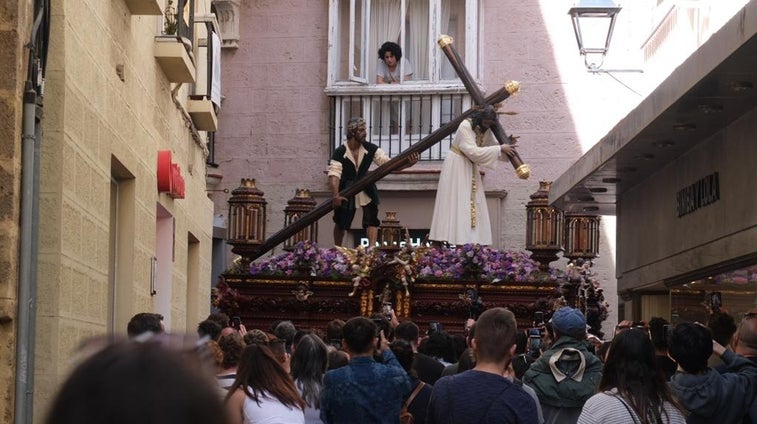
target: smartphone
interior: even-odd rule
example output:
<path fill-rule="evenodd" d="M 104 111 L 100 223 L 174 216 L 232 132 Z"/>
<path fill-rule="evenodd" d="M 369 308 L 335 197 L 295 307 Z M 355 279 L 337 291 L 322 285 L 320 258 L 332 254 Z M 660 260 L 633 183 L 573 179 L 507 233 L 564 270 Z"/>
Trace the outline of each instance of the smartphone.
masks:
<path fill-rule="evenodd" d="M 376 337 L 380 337 L 380 332 L 385 329 L 386 325 L 386 321 L 384 319 L 380 318 L 373 318 L 372 320 L 374 323 L 376 327 Z M 388 336 L 386 332 L 385 330 L 385 336 Z"/>
<path fill-rule="evenodd" d="M 528 353 L 531 357 L 535 359 L 539 357 L 541 353 L 542 345 L 542 339 L 540 335 L 529 334 L 528 343 L 529 348 Z M 530 334 L 530 329 L 529 332 Z"/>
<path fill-rule="evenodd" d="M 538 357 L 538 353 L 542 346 L 542 337 L 541 328 L 529 328 L 527 331 L 528 336 L 530 345 L 530 353 L 532 357 Z"/>
<path fill-rule="evenodd" d="M 525 354 L 521 354 L 515 356 L 512 360 L 513 369 L 516 375 L 516 377 L 520 379 L 525 373 L 528 369 L 530 364 L 529 365 L 528 359 Z"/>
<path fill-rule="evenodd" d="M 544 319 L 543 312 L 541 311 L 536 311 L 534 314 L 534 325 L 541 325 L 544 323 Z"/>
<path fill-rule="evenodd" d="M 382 313 L 384 317 L 388 320 L 391 320 L 393 309 L 392 303 L 388 302 L 384 302 L 382 305 Z"/>
<path fill-rule="evenodd" d="M 230 324 L 232 328 L 239 330 L 241 325 L 241 321 L 240 317 L 236 316 L 234 317 L 232 317 L 231 320 Z"/>
<path fill-rule="evenodd" d="M 429 328 L 426 335 L 430 335 L 436 332 L 444 331 L 443 330 L 443 326 L 442 324 L 438 322 L 433 321 L 429 323 Z"/>
<path fill-rule="evenodd" d="M 711 296 L 710 297 L 710 305 L 713 312 L 719 312 L 722 305 L 722 300 L 721 293 L 716 291 L 717 292 L 712 292 Z"/>

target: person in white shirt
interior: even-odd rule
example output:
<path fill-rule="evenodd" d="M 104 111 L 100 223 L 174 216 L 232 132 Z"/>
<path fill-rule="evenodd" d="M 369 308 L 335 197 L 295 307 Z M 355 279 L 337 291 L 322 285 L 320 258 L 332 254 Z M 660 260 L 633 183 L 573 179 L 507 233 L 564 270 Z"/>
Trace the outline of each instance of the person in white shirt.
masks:
<path fill-rule="evenodd" d="M 377 61 L 376 74 L 376 84 L 398 84 L 405 80 L 411 80 L 413 73 L 413 69 L 411 63 L 406 59 L 401 62 L 402 56 L 402 51 L 400 46 L 396 43 L 387 40 L 381 47 L 378 52 L 379 60 Z M 404 66 L 404 79 L 400 77 L 400 71 Z"/>
<path fill-rule="evenodd" d="M 305 420 L 304 412 L 305 404 L 298 391 L 292 378 L 285 370 L 271 351 L 267 346 L 253 344 L 246 347 L 242 354 L 237 371 L 237 376 L 225 400 L 230 424 L 274 423 L 287 424 L 304 424 Z"/>

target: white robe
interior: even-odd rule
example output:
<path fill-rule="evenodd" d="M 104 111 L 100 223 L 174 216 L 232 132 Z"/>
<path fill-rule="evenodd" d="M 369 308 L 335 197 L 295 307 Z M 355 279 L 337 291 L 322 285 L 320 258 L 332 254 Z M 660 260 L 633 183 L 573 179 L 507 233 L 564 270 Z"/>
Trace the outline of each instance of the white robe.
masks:
<path fill-rule="evenodd" d="M 444 162 L 440 174 L 429 238 L 435 241 L 443 241 L 457 245 L 468 243 L 476 243 L 484 245 L 492 245 L 492 234 L 489 214 L 478 166 L 493 168 L 499 159 L 506 159 L 506 155 L 501 154 L 500 147 L 490 131 L 485 132 L 483 146 L 477 146 L 475 133 L 471 127 L 471 121 L 467 118 L 458 127 L 451 149 Z M 475 227 L 472 227 L 472 219 L 471 195 L 473 178 L 475 178 L 476 190 L 474 198 L 475 210 Z"/>

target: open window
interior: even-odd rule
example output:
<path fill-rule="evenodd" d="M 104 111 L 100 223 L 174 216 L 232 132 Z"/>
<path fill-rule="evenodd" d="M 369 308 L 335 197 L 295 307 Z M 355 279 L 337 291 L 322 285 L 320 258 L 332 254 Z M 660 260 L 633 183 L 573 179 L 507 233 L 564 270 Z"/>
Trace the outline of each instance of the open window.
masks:
<path fill-rule="evenodd" d="M 453 36 L 458 51 L 465 60 L 469 70 L 474 77 L 478 74 L 477 24 L 479 15 L 479 0 L 330 0 L 330 27 L 329 86 L 348 83 L 374 84 L 376 79 L 375 73 L 379 48 L 385 41 L 393 41 L 401 46 L 404 60 L 399 61 L 402 68 L 406 59 L 413 68 L 412 81 L 420 83 L 438 83 L 457 79 L 456 74 L 436 44 L 437 39 L 443 34 Z M 407 74 L 403 69 L 401 75 Z"/>

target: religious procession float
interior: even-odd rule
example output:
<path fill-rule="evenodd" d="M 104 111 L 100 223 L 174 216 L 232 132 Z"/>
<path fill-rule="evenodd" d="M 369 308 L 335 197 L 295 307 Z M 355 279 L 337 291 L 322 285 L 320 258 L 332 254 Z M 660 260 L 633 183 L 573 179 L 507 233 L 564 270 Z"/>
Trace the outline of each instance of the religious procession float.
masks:
<path fill-rule="evenodd" d="M 414 247 L 406 243 L 397 253 L 381 249 L 320 248 L 317 244 L 306 241 L 296 244 L 293 250 L 265 260 L 246 265 L 239 261 L 227 271 L 213 292 L 213 305 L 231 316 L 239 316 L 248 328 L 267 328 L 272 321 L 290 319 L 303 328 L 325 328 L 327 323 L 334 318 L 348 319 L 358 315 L 371 317 L 392 308 L 399 319 L 411 319 L 424 329 L 432 322 L 440 323 L 450 333 L 462 333 L 464 321 L 491 307 L 502 306 L 512 310 L 523 328 L 532 326 L 536 313 L 541 312 L 547 321 L 556 307 L 567 305 L 579 307 L 585 314 L 592 333 L 601 337 L 601 323 L 607 316 L 607 305 L 589 261 L 578 260 L 568 264 L 565 270 L 542 267 L 525 252 L 496 250 L 485 246 L 468 244 L 455 247 Z"/>
<path fill-rule="evenodd" d="M 527 206 L 526 249 L 533 253 L 498 251 L 475 243 L 451 247 L 413 246 L 394 217 L 388 216 L 380 227 L 379 246 L 368 249 L 320 248 L 315 241 L 317 221 L 333 209 L 331 198 L 318 205 L 301 189 L 285 210 L 285 227 L 270 237 L 265 238 L 266 204 L 253 179 L 243 179 L 240 187 L 230 197 L 227 241 L 241 258 L 225 273 L 212 294 L 215 307 L 231 316 L 239 316 L 248 328 L 266 328 L 275 320 L 292 320 L 301 328 L 324 328 L 331 319 L 385 314 L 391 307 L 399 319 L 411 319 L 422 328 L 435 321 L 452 333 L 462 332 L 465 320 L 490 307 L 503 306 L 513 311 L 521 327 L 531 327 L 541 314 L 547 321 L 554 310 L 563 305 L 579 307 L 585 314 L 592 333 L 602 338 L 601 324 L 608 314 L 602 291 L 591 269 L 591 259 L 596 256 L 599 242 L 599 216 L 564 214 L 547 203 L 550 182 L 543 181 Z M 437 41 L 472 98 L 474 106 L 338 193 L 341 198 L 350 198 L 390 173 L 403 169 L 412 156 L 424 151 L 452 133 L 477 110 L 498 104 L 519 91 L 519 83 L 510 80 L 486 98 L 474 82 L 454 46 L 452 37 L 443 34 Z M 519 179 L 528 179 L 531 170 L 513 150 L 508 157 Z M 500 144 L 514 144 L 518 138 L 507 134 L 497 119 L 489 128 Z M 559 251 L 571 261 L 565 270 L 551 268 L 548 264 L 556 259 Z M 282 243 L 287 253 L 265 259 L 260 257 Z"/>

